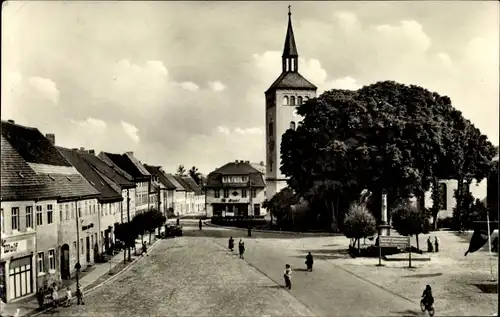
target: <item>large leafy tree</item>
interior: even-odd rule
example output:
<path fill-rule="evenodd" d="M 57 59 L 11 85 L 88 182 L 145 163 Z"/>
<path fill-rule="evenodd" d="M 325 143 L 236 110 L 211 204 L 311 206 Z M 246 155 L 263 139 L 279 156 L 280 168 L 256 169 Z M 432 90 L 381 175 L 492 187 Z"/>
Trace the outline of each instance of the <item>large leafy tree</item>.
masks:
<path fill-rule="evenodd" d="M 456 151 L 460 151 L 454 143 L 453 130 L 463 118 L 459 112 L 454 110 L 448 97 L 437 94 L 417 86 L 408 86 L 389 81 L 363 87 L 357 91 L 335 90 L 328 91 L 298 107 L 297 112 L 305 118 L 296 130 L 288 130 L 283 136 L 281 145 L 282 173 L 290 177 L 289 185 L 301 195 L 317 202 L 316 206 L 324 205 L 324 213 L 330 216 L 330 221 L 334 226 L 342 216 L 344 211 L 363 189 L 367 189 L 378 199 L 384 190 L 392 200 L 408 198 L 413 195 L 420 196 L 429 189 L 434 177 L 445 178 L 455 174 L 456 168 L 447 164 L 453 160 Z M 477 136 L 476 140 L 486 142 L 486 138 Z M 374 214 L 380 215 L 379 208 Z M 475 154 L 478 157 L 485 154 Z"/>
<path fill-rule="evenodd" d="M 292 218 L 291 211 L 291 207 L 299 202 L 299 199 L 297 195 L 295 195 L 292 189 L 287 186 L 275 195 L 269 200 L 264 201 L 263 207 L 271 211 L 271 215 L 276 218 L 276 224 L 279 228 L 283 228 L 283 226 L 287 226 L 291 225 Z"/>
<path fill-rule="evenodd" d="M 404 236 L 410 236 L 410 237 L 415 235 L 417 244 L 417 249 L 419 249 L 419 234 L 428 233 L 430 228 L 429 216 L 427 211 L 424 209 L 418 209 L 414 204 L 408 203 L 401 204 L 391 211 L 393 220 L 392 223 L 393 226 L 397 232 Z"/>

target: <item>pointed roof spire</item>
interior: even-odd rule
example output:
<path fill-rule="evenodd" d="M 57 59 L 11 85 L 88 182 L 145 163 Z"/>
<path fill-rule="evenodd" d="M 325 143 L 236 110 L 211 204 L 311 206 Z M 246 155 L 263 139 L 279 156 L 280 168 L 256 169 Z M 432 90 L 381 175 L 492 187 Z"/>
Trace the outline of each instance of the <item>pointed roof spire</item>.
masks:
<path fill-rule="evenodd" d="M 295 42 L 292 25 L 291 18 L 291 7 L 289 4 L 288 9 L 289 9 L 288 16 L 288 24 L 286 36 L 283 53 L 282 57 L 298 57 L 298 54 Z"/>

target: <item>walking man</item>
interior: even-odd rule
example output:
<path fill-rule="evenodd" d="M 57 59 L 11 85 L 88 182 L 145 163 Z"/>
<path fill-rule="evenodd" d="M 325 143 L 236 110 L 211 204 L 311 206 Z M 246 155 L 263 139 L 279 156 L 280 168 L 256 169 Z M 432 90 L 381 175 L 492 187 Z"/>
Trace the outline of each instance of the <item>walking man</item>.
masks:
<path fill-rule="evenodd" d="M 287 289 L 291 290 L 291 279 L 292 271 L 289 264 L 286 264 L 284 272 L 285 286 Z"/>
<path fill-rule="evenodd" d="M 435 245 L 435 251 L 436 253 L 439 252 L 439 239 L 436 235 L 434 243 Z"/>
<path fill-rule="evenodd" d="M 245 249 L 244 243 L 240 238 L 239 245 L 239 257 L 242 259 L 244 259 L 243 253 L 244 255 Z"/>
<path fill-rule="evenodd" d="M 142 247 L 142 255 L 147 254 L 145 255 L 149 256 L 147 252 L 147 246 L 145 241 L 144 240 Z"/>
<path fill-rule="evenodd" d="M 199 230 L 202 230 L 202 219 L 200 219 L 199 222 Z"/>

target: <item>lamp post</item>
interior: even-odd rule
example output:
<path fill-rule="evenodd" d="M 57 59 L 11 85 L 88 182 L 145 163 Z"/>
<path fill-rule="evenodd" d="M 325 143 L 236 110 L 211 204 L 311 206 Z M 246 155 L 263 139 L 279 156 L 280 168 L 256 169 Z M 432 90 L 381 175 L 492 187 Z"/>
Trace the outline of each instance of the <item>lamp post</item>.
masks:
<path fill-rule="evenodd" d="M 79 234 L 80 228 L 80 212 L 78 208 L 78 203 L 79 202 L 75 201 L 76 220 L 77 240 L 77 263 L 75 264 L 76 274 L 76 279 L 77 289 L 79 286 L 79 276 L 81 267 L 80 260 L 80 232 Z"/>

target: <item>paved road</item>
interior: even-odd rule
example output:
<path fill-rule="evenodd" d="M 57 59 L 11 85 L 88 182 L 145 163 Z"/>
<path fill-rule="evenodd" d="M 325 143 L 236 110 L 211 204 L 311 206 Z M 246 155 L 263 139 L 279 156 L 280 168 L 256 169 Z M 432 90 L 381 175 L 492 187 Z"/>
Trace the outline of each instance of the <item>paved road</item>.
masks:
<path fill-rule="evenodd" d="M 245 241 L 246 248 L 245 261 L 280 285 L 284 285 L 283 272 L 285 263 L 290 264 L 294 270 L 290 294 L 310 309 L 315 316 L 380 316 L 423 315 L 419 307 L 419 299 L 407 299 L 371 283 L 329 262 L 316 258 L 313 272 L 304 272 L 306 251 L 320 252 L 318 241 L 324 244 L 328 237 L 314 238 L 288 239 L 282 234 L 253 232 L 251 238 L 247 238 L 244 231 L 210 227 L 206 227 L 201 231 L 185 227 L 186 236 L 203 236 L 215 238 L 214 241 L 227 249 L 227 240 L 229 236 L 233 236 L 236 245 L 241 237 Z M 333 256 L 344 256 L 342 255 L 329 255 Z M 327 254 L 323 258 L 328 258 Z"/>

